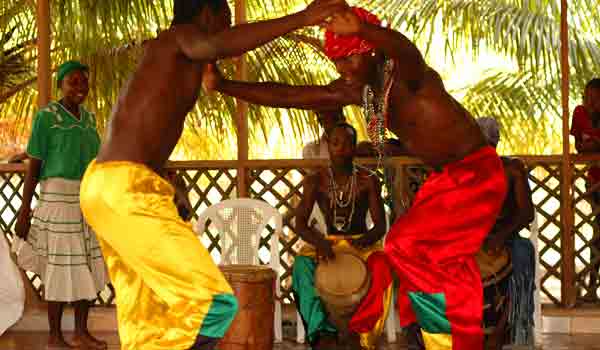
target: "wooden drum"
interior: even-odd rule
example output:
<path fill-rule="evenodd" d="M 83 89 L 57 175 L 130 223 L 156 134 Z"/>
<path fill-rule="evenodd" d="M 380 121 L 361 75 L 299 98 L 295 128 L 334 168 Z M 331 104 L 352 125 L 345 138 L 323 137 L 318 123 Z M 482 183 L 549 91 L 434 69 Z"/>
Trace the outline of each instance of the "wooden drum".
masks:
<path fill-rule="evenodd" d="M 483 287 L 484 300 L 483 311 L 483 328 L 484 334 L 489 335 L 496 333 L 496 327 L 502 318 L 506 317 L 508 297 L 507 298 L 508 286 L 508 278 L 512 270 L 512 264 L 509 250 L 505 247 L 497 254 L 491 254 L 481 248 L 476 256 L 476 260 L 480 269 Z"/>
<path fill-rule="evenodd" d="M 231 286 L 238 300 L 239 310 L 229 329 L 216 348 L 223 350 L 272 350 L 274 341 L 274 324 L 275 300 L 274 289 L 276 274 L 271 268 L 265 266 L 247 265 L 220 265 L 220 269 Z"/>
<path fill-rule="evenodd" d="M 366 295 L 370 286 L 370 277 L 366 265 L 358 255 L 350 251 L 340 250 L 342 251 L 335 251 L 336 257 L 332 260 L 320 262 L 317 267 L 315 273 L 315 286 L 318 294 L 322 300 L 328 313 L 329 320 L 334 324 L 339 331 L 346 332 L 348 328 L 348 324 L 363 297 Z"/>

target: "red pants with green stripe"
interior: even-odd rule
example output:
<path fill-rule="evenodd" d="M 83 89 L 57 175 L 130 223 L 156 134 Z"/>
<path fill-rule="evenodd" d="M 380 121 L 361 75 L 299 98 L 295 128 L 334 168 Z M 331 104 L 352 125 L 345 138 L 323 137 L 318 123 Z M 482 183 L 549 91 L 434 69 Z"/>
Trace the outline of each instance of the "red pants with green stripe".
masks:
<path fill-rule="evenodd" d="M 397 220 L 388 234 L 385 244 L 385 251 L 399 278 L 398 303 L 401 324 L 405 326 L 415 322 L 420 324 L 427 350 L 447 349 L 460 350 L 475 350 L 483 348 L 482 318 L 483 294 L 480 273 L 474 257 L 497 219 L 506 194 L 506 182 L 502 163 L 492 147 L 485 147 L 459 161 L 445 166 L 441 172 L 432 174 L 420 190 L 408 212 Z"/>

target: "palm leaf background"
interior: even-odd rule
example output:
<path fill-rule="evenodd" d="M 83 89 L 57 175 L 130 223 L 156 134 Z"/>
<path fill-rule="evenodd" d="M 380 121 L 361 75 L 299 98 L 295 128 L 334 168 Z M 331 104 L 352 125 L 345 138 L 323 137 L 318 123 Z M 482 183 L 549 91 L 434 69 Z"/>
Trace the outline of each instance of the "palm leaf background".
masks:
<path fill-rule="evenodd" d="M 501 144 L 503 152 L 544 154 L 560 152 L 560 111 L 559 56 L 560 10 L 558 2 L 546 0 L 379 0 L 359 2 L 354 3 L 372 10 L 416 42 L 433 66 L 441 71 L 451 92 L 477 116 L 492 115 L 499 119 L 505 141 Z M 53 41 L 51 55 L 54 66 L 68 58 L 79 58 L 91 65 L 91 89 L 87 105 L 97 113 L 103 129 L 121 87 L 135 66 L 142 52 L 142 43 L 169 26 L 172 1 L 130 0 L 52 0 L 51 4 Z M 12 128 L 5 138 L 14 138 L 27 134 L 31 116 L 35 111 L 36 46 L 35 0 L 0 0 L 0 120 L 4 121 L 2 128 Z M 254 81 L 280 81 L 295 84 L 326 83 L 336 76 L 334 68 L 315 45 L 322 38 L 319 29 L 308 28 L 279 39 L 247 54 L 248 79 Z M 220 159 L 235 158 L 235 126 L 232 117 L 236 108 L 234 99 L 215 94 L 202 96 L 189 117 L 176 157 L 202 159 Z M 310 112 L 249 106 L 250 157 L 288 157 L 292 148 L 298 155 L 299 143 L 317 133 L 316 123 Z M 597 11 L 596 0 L 571 0 L 569 6 L 571 82 L 571 101 L 573 106 L 579 102 L 583 86 L 588 79 L 599 74 L 600 52 L 600 18 L 594 15 Z M 306 3 L 300 0 L 247 0 L 248 21 L 275 17 L 301 9 Z M 479 72 L 481 78 L 466 85 L 457 83 L 464 71 L 491 54 L 508 64 Z M 364 128 L 358 108 L 347 108 L 350 118 L 364 137 Z M 234 67 L 232 61 L 222 61 L 220 66 L 226 76 L 233 77 Z M 280 141 L 280 152 L 269 152 L 274 138 Z M 294 138 L 283 137 L 285 128 L 291 128 Z M 231 146 L 224 153 L 222 144 Z M 465 56 L 471 64 L 465 64 Z"/>

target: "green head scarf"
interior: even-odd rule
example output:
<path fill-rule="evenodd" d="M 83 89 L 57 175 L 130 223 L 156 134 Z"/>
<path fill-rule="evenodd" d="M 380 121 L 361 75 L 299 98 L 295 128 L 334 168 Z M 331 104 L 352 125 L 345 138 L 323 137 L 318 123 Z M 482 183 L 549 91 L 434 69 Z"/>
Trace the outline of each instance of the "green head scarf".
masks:
<path fill-rule="evenodd" d="M 86 72 L 90 69 L 85 65 L 79 62 L 74 60 L 69 60 L 71 61 L 67 61 L 60 65 L 59 69 L 58 67 L 57 83 L 59 87 L 61 83 L 65 76 L 66 76 L 70 73 L 77 70 L 86 71 Z"/>

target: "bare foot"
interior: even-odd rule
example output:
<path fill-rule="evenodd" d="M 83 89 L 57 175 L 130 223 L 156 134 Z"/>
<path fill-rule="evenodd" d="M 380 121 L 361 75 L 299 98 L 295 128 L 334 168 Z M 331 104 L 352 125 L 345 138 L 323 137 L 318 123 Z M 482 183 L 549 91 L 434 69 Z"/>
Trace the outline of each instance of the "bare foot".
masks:
<path fill-rule="evenodd" d="M 75 347 L 65 341 L 62 335 L 50 335 L 48 338 L 46 349 L 49 350 L 54 350 L 71 349 Z"/>
<path fill-rule="evenodd" d="M 89 332 L 86 331 L 82 333 L 76 333 L 73 337 L 73 344 L 77 346 L 85 345 L 87 348 L 92 349 L 102 350 L 107 349 L 108 346 L 106 342 L 98 339 L 92 336 Z"/>

